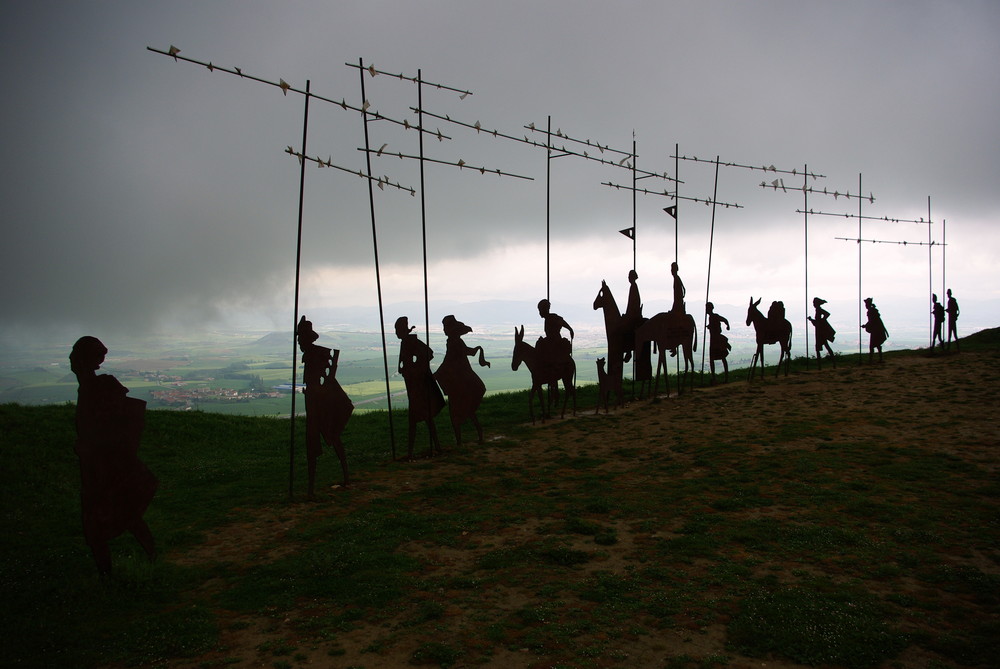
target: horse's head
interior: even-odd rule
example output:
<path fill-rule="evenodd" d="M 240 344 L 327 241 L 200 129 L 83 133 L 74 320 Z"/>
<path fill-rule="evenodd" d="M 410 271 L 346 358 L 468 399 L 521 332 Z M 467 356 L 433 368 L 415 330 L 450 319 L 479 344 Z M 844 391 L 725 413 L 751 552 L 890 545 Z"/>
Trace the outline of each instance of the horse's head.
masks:
<path fill-rule="evenodd" d="M 597 310 L 603 307 L 607 304 L 607 297 L 610 293 L 605 280 L 602 280 L 602 285 L 593 303 L 593 309 Z"/>
<path fill-rule="evenodd" d="M 749 303 L 746 321 L 746 325 L 749 326 L 751 325 L 754 319 L 754 315 L 760 316 L 761 315 L 758 309 L 758 305 L 759 305 L 762 298 L 760 298 L 755 302 L 751 295 Z"/>
<path fill-rule="evenodd" d="M 514 328 L 514 337 L 515 343 L 512 355 L 511 367 L 512 371 L 517 371 L 524 360 L 523 355 L 523 349 L 525 345 L 523 340 L 524 336 L 524 326 L 522 325 L 519 332 L 518 328 Z"/>

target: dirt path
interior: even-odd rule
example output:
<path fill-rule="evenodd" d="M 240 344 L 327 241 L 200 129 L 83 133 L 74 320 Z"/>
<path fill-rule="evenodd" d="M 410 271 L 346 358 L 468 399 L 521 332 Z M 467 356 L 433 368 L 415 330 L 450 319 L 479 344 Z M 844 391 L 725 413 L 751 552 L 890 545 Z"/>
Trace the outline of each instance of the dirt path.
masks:
<path fill-rule="evenodd" d="M 814 448 L 823 443 L 881 443 L 890 438 L 900 443 L 929 445 L 995 473 L 1000 427 L 988 407 L 1000 406 L 1000 380 L 996 369 L 977 364 L 976 354 L 892 357 L 885 364 L 807 372 L 751 384 L 743 382 L 700 389 L 683 397 L 635 402 L 606 416 L 585 408 L 575 419 L 542 424 L 513 441 L 500 434 L 487 435 L 492 443 L 446 454 L 428 467 L 426 461 L 367 472 L 351 488 L 350 503 L 334 488 L 319 502 L 253 510 L 252 519 L 216 529 L 202 545 L 168 559 L 182 565 L 227 565 L 234 570 L 251 558 L 256 563 L 278 559 L 299 549 L 290 536 L 296 528 L 328 516 L 345 516 L 378 498 L 393 497 L 466 478 L 476 468 L 524 472 L 527 480 L 544 469 L 547 482 L 565 480 L 566 489 L 580 484 L 572 458 L 592 458 L 600 475 L 622 490 L 665 484 L 656 471 L 643 472 L 628 458 L 665 448 L 685 476 L 698 476 L 701 465 L 692 454 L 708 443 L 742 444 L 752 455 Z M 300 609 L 288 613 L 247 615 L 218 610 L 221 633 L 219 649 L 198 658 L 171 662 L 169 666 L 224 667 L 385 667 L 410 666 L 429 628 L 407 626 L 411 610 L 383 611 L 373 620 L 360 620 L 350 629 L 337 632 L 334 645 L 302 632 L 302 620 L 313 613 L 305 601 Z M 444 606 L 436 611 L 435 628 L 441 639 L 460 640 L 468 648 L 493 646 L 472 662 L 466 653 L 450 666 L 514 667 L 547 666 L 548 659 L 529 650 L 485 640 L 484 626 L 537 601 L 537 592 L 516 582 L 482 590 L 472 601 L 467 593 L 432 593 Z M 655 635 L 638 636 L 619 644 L 627 656 L 612 664 L 630 667 L 663 666 L 669 657 L 728 658 L 727 667 L 796 667 L 800 665 L 735 656 L 725 648 L 727 614 L 712 620 L 693 620 Z M 525 517 L 514 525 L 485 523 L 453 546 L 413 540 L 398 550 L 421 559 L 424 575 L 471 573 L 484 556 L 500 547 L 522 545 L 562 518 L 542 515 Z M 623 515 L 603 525 L 615 538 L 615 544 L 603 546 L 598 557 L 578 567 L 579 580 L 604 572 L 623 573 L 642 562 L 654 539 L 640 518 Z M 933 666 L 934 657 L 911 648 L 895 661 L 906 667 Z M 594 550 L 594 538 L 581 533 L 567 549 Z M 994 574 L 998 567 L 989 557 L 972 555 L 967 559 Z M 224 586 L 222 580 L 206 583 L 196 597 L 204 597 Z M 780 516 L 787 511 L 777 504 L 755 512 Z M 596 632 L 591 639 L 594 644 L 616 645 Z M 287 645 L 287 653 L 278 647 L 276 639 Z M 548 493 L 560 494 L 558 482 Z"/>

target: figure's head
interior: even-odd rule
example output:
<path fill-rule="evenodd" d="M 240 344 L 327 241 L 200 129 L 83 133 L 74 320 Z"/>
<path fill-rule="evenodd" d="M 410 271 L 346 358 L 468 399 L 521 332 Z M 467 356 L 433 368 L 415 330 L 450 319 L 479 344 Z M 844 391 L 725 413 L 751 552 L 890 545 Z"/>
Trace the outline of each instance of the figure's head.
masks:
<path fill-rule="evenodd" d="M 634 283 L 638 280 L 638 276 L 637 272 L 633 269 L 632 271 L 631 269 L 628 275 L 628 279 L 630 283 Z"/>
<path fill-rule="evenodd" d="M 815 308 L 819 308 L 821 305 L 826 303 L 827 301 L 822 299 L 818 297 L 814 297 L 813 302 L 813 304 Z"/>
<path fill-rule="evenodd" d="M 936 294 L 932 294 L 932 302 L 936 303 L 938 302 L 938 298 Z"/>
<path fill-rule="evenodd" d="M 77 374 L 97 370 L 104 361 L 108 350 L 98 338 L 91 336 L 83 336 L 75 343 L 69 356 L 72 371 Z"/>
<path fill-rule="evenodd" d="M 952 295 L 952 291 L 949 287 L 946 291 L 946 294 L 949 299 Z"/>
<path fill-rule="evenodd" d="M 318 338 L 319 335 L 314 331 L 312 322 L 307 320 L 303 315 L 297 327 L 297 336 L 301 347 L 314 343 Z"/>
<path fill-rule="evenodd" d="M 706 313 L 710 313 L 709 314 L 713 313 L 714 309 L 714 304 L 711 302 L 707 302 L 706 305 Z"/>
<path fill-rule="evenodd" d="M 549 315 L 551 306 L 549 300 L 543 299 L 537 304 L 539 314 L 543 317 Z"/>
<path fill-rule="evenodd" d="M 672 262 L 671 265 L 671 274 L 676 275 L 678 271 L 678 266 L 677 262 Z"/>
<path fill-rule="evenodd" d="M 452 315 L 446 315 L 442 321 L 443 329 L 444 332 L 447 337 L 459 337 L 472 332 L 472 328 L 459 321 Z"/>
<path fill-rule="evenodd" d="M 874 305 L 873 298 L 869 297 L 864 299 L 864 303 L 866 307 L 866 308 L 870 308 Z"/>
<path fill-rule="evenodd" d="M 395 321 L 394 327 L 396 336 L 402 340 L 415 328 L 408 326 L 408 317 L 402 316 Z"/>

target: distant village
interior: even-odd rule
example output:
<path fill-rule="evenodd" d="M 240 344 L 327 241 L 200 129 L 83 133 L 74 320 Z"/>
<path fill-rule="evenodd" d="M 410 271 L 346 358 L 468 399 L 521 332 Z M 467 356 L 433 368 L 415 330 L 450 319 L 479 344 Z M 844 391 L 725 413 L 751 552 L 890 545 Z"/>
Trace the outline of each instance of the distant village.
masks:
<path fill-rule="evenodd" d="M 286 384 L 266 390 L 259 387 L 240 389 L 220 387 L 208 387 L 203 385 L 187 386 L 192 382 L 179 376 L 163 374 L 158 372 L 146 372 L 141 374 L 145 380 L 168 386 L 161 390 L 152 390 L 150 394 L 155 405 L 190 410 L 197 408 L 200 404 L 215 403 L 243 403 L 265 398 L 281 398 L 291 391 L 291 384 Z M 197 380 L 198 384 L 215 381 L 214 377 Z"/>

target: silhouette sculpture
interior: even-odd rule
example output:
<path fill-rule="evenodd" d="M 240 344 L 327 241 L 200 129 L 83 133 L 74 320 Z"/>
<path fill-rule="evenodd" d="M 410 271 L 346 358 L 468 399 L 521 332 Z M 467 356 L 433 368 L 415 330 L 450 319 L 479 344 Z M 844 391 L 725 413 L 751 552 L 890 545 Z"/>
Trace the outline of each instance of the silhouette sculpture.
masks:
<path fill-rule="evenodd" d="M 302 316 L 297 327 L 297 337 L 303 359 L 304 369 L 303 375 L 306 412 L 306 451 L 308 474 L 308 498 L 314 499 L 317 458 L 323 453 L 322 440 L 333 447 L 341 463 L 344 485 L 349 484 L 349 470 L 341 435 L 354 410 L 354 405 L 335 377 L 337 370 L 340 351 L 316 345 L 319 335 L 314 331 L 312 323 Z"/>
<path fill-rule="evenodd" d="M 598 384 L 598 400 L 595 409 L 595 415 L 599 413 L 602 404 L 607 415 L 608 412 L 608 400 L 611 389 L 612 381 L 605 370 L 606 358 L 598 358 L 596 361 Z"/>
<path fill-rule="evenodd" d="M 678 378 L 678 394 L 682 392 L 688 373 L 694 369 L 693 352 L 697 350 L 697 329 L 693 317 L 689 314 L 671 311 L 659 313 L 644 322 L 635 330 L 635 350 L 641 350 L 648 342 L 653 342 L 653 353 L 658 352 L 653 394 L 654 398 L 658 391 L 659 374 L 662 368 L 664 376 L 668 376 L 666 357 L 666 350 L 676 351 L 678 346 L 682 346 L 684 362 L 684 376 Z M 669 380 L 667 380 L 667 388 L 669 394 Z"/>
<path fill-rule="evenodd" d="M 75 343 L 70 356 L 71 368 L 79 382 L 76 412 L 76 433 L 75 450 L 79 459 L 81 478 L 81 505 L 84 536 L 100 574 L 105 577 L 111 573 L 110 540 L 128 531 L 135 537 L 151 561 L 156 557 L 154 538 L 143 516 L 158 487 L 158 480 L 138 457 L 146 402 L 127 396 L 128 390 L 114 376 L 107 374 L 97 375 L 96 371 L 105 360 L 107 349 L 96 337 L 84 336 Z"/>
<path fill-rule="evenodd" d="M 815 312 L 814 317 L 806 317 L 814 326 L 815 330 L 815 346 L 817 361 L 817 365 L 821 370 L 822 349 L 824 348 L 828 351 L 828 356 L 833 362 L 834 368 L 836 365 L 836 360 L 830 344 L 835 338 L 835 331 L 828 321 L 830 314 L 821 306 L 827 302 L 819 297 L 814 297 L 813 304 Z"/>
<path fill-rule="evenodd" d="M 467 346 L 462 339 L 464 335 L 472 332 L 472 328 L 459 321 L 452 315 L 448 315 L 442 321 L 443 329 L 447 338 L 445 358 L 434 375 L 444 394 L 448 396 L 450 417 L 457 445 L 462 444 L 461 427 L 466 420 L 471 420 L 476 430 L 478 443 L 483 443 L 483 431 L 477 417 L 476 412 L 486 392 L 486 386 L 473 369 L 468 358 L 479 352 L 479 365 L 489 367 L 490 363 L 485 359 L 483 346 L 472 348 Z"/>
<path fill-rule="evenodd" d="M 671 310 L 672 313 L 685 313 L 685 304 L 684 300 L 686 295 L 686 290 L 682 281 L 678 273 L 679 268 L 677 262 L 671 262 L 671 272 L 673 279 L 673 302 Z"/>
<path fill-rule="evenodd" d="M 623 379 L 624 363 L 631 359 L 634 342 L 634 331 L 641 318 L 641 306 L 638 302 L 637 274 L 632 270 L 629 277 L 631 285 L 630 289 L 629 306 L 631 313 L 621 314 L 614 297 L 604 280 L 593 304 L 593 310 L 603 309 L 607 342 L 607 360 L 606 381 L 608 393 L 615 392 L 618 400 L 618 406 L 624 406 Z"/>
<path fill-rule="evenodd" d="M 558 401 L 558 382 L 562 381 L 565 394 L 561 409 L 560 417 L 564 417 L 566 405 L 571 395 L 573 400 L 573 415 L 576 414 L 575 375 L 576 371 L 574 359 L 568 355 L 560 357 L 553 361 L 543 359 L 539 352 L 542 347 L 543 338 L 539 338 L 535 348 L 524 341 L 524 325 L 519 329 L 515 328 L 514 333 L 515 343 L 512 355 L 511 369 L 516 372 L 522 363 L 527 366 L 531 375 L 531 387 L 529 393 L 529 414 L 534 425 L 535 419 L 533 405 L 536 394 L 540 403 L 543 422 L 549 415 L 549 411 L 553 403 Z M 548 403 L 544 399 L 543 386 L 549 386 Z"/>
<path fill-rule="evenodd" d="M 933 352 L 935 342 L 939 342 L 942 349 L 946 348 L 942 332 L 945 315 L 945 306 L 939 302 L 936 294 L 932 294 L 932 308 L 931 313 L 933 317 L 933 330 L 931 342 L 931 351 Z"/>
<path fill-rule="evenodd" d="M 948 323 L 947 350 L 950 350 L 950 345 L 954 336 L 956 346 L 956 350 L 959 350 L 959 345 L 957 331 L 957 320 L 960 313 L 958 302 L 954 297 L 950 288 L 946 290 L 947 298 L 947 305 L 946 310 L 948 317 Z"/>
<path fill-rule="evenodd" d="M 722 334 L 721 327 L 724 322 L 727 330 L 731 330 L 729 322 L 726 318 L 714 312 L 714 306 L 713 302 L 706 302 L 706 313 L 708 321 L 708 328 L 710 337 L 709 352 L 711 379 L 711 384 L 715 385 L 715 360 L 721 361 L 724 369 L 724 382 L 728 384 L 728 364 L 727 357 L 732 348 L 727 336 Z"/>
<path fill-rule="evenodd" d="M 888 339 L 889 334 L 882 321 L 880 313 L 870 296 L 863 301 L 866 307 L 867 317 L 867 321 L 862 327 L 870 334 L 869 349 L 869 362 L 872 362 L 873 354 L 876 348 L 878 350 L 879 358 L 879 362 L 883 362 L 882 349 L 882 345 Z"/>
<path fill-rule="evenodd" d="M 754 378 L 758 361 L 760 365 L 762 379 L 764 375 L 763 345 L 778 344 L 780 348 L 780 353 L 776 371 L 776 377 L 780 372 L 782 361 L 785 361 L 785 377 L 789 372 L 791 355 L 792 327 L 790 323 L 784 316 L 784 304 L 779 301 L 772 302 L 767 318 L 758 310 L 762 297 L 755 302 L 751 295 L 745 325 L 754 327 L 755 331 L 757 347 L 752 359 L 749 378 L 750 382 Z"/>
<path fill-rule="evenodd" d="M 412 333 L 413 328 L 408 325 L 408 318 L 404 316 L 397 319 L 395 323 L 395 333 L 401 341 L 398 365 L 398 370 L 404 379 L 408 401 L 408 458 L 412 459 L 417 422 L 427 422 L 430 441 L 430 453 L 440 449 L 434 418 L 444 406 L 444 398 L 435 380 L 430 368 L 430 361 L 433 357 L 433 352 L 429 346 Z"/>

